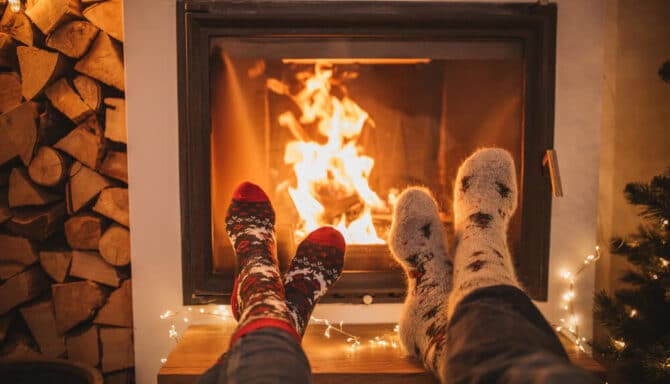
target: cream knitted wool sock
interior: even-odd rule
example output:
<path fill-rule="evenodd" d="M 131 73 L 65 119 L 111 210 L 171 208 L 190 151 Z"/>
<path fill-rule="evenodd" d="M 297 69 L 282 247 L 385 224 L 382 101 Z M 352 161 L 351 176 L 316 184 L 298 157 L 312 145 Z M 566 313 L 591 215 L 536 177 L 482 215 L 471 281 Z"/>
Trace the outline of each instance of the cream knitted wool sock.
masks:
<path fill-rule="evenodd" d="M 441 372 L 446 359 L 440 357 L 445 350 L 447 319 L 446 315 L 447 301 L 451 287 L 452 263 L 448 257 L 444 229 L 438 215 L 437 205 L 427 189 L 412 187 L 402 192 L 395 206 L 393 221 L 389 237 L 390 248 L 395 257 L 402 265 L 407 275 L 408 283 L 407 295 L 400 321 L 400 332 L 401 342 L 409 354 L 422 361 L 425 367 L 437 375 Z"/>
<path fill-rule="evenodd" d="M 456 306 L 469 293 L 479 288 L 496 285 L 510 285 L 519 287 L 507 243 L 507 231 L 509 220 L 517 207 L 517 193 L 516 176 L 513 158 L 503 149 L 491 148 L 479 150 L 472 155 L 460 166 L 455 183 L 454 194 L 454 212 L 455 234 L 457 245 L 454 257 L 454 276 L 453 289 L 450 296 L 448 314 L 450 318 Z"/>

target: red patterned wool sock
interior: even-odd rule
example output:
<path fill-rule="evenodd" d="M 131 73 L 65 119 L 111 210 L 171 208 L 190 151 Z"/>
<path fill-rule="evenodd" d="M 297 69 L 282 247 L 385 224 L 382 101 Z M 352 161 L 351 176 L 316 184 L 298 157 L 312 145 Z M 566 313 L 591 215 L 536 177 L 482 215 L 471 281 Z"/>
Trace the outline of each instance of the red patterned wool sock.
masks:
<path fill-rule="evenodd" d="M 345 248 L 345 241 L 342 235 L 332 227 L 322 227 L 309 234 L 300 244 L 288 270 L 284 278 L 284 283 L 289 310 L 297 332 L 302 336 L 308 323 L 315 305 L 328 289 L 340 276 L 343 268 Z"/>
<path fill-rule="evenodd" d="M 226 217 L 226 228 L 238 260 L 238 271 L 231 300 L 233 312 L 240 323 L 231 338 L 231 345 L 242 336 L 254 330 L 267 327 L 284 329 L 299 341 L 300 339 L 293 326 L 293 321 L 285 300 L 285 294 L 277 264 L 274 228 L 275 215 L 268 197 L 259 186 L 245 182 L 236 189 Z"/>

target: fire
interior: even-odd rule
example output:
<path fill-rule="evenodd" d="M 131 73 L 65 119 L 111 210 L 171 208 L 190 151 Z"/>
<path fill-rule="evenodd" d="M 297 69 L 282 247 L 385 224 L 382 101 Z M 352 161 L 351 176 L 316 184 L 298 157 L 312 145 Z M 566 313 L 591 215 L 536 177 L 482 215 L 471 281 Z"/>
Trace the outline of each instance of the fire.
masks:
<path fill-rule="evenodd" d="M 312 71 L 298 73 L 297 78 L 301 79 L 302 89 L 296 93 L 290 92 L 288 86 L 274 79 L 268 80 L 268 87 L 275 92 L 289 96 L 299 108 L 301 115 L 297 118 L 292 111 L 282 112 L 278 118 L 280 126 L 289 130 L 296 139 L 285 145 L 284 162 L 292 166 L 296 180 L 295 185 L 287 188 L 301 220 L 295 236 L 302 238 L 320 226 L 331 225 L 337 228 L 350 244 L 385 244 L 377 234 L 373 223 L 372 212 L 386 210 L 388 206 L 369 185 L 368 180 L 374 165 L 374 159 L 363 154 L 363 150 L 357 142 L 365 126 L 375 126 L 369 115 L 339 87 L 338 92 L 334 92 L 333 85 L 336 81 L 332 64 L 325 61 L 317 61 Z M 309 135 L 307 127 L 311 127 L 313 133 Z"/>

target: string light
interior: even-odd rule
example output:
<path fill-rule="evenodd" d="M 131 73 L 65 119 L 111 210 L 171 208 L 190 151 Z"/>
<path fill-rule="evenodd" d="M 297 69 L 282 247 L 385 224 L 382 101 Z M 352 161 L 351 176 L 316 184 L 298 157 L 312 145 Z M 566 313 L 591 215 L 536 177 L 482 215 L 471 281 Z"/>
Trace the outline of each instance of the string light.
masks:
<path fill-rule="evenodd" d="M 10 9 L 10 10 L 16 13 L 20 12 L 21 8 L 21 4 L 20 0 L 10 0 L 8 1 Z"/>
<path fill-rule="evenodd" d="M 233 317 L 229 310 L 229 309 L 221 305 L 216 306 L 212 306 L 201 308 L 199 308 L 197 312 L 194 312 L 192 306 L 178 311 L 167 310 L 160 315 L 160 319 L 169 321 L 168 336 L 176 343 L 178 343 L 180 339 L 180 334 L 177 328 L 178 319 L 182 320 L 184 325 L 190 323 L 194 314 L 196 314 L 201 317 L 207 317 L 225 321 Z"/>
<path fill-rule="evenodd" d="M 612 339 L 612 343 L 614 347 L 617 351 L 621 351 L 626 348 L 626 343 L 622 340 Z"/>
<path fill-rule="evenodd" d="M 352 334 L 348 332 L 343 329 L 343 321 L 339 321 L 337 326 L 333 326 L 330 320 L 317 318 L 312 315 L 311 321 L 317 324 L 322 324 L 327 325 L 323 335 L 330 340 L 331 336 L 331 330 L 336 332 L 346 337 L 346 342 L 351 350 L 355 350 L 361 346 L 360 337 Z"/>

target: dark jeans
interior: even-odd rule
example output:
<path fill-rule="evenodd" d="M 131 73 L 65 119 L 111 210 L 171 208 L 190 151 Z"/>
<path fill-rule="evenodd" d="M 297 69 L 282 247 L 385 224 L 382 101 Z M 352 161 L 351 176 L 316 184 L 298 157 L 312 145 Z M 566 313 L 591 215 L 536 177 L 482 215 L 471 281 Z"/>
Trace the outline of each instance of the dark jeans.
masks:
<path fill-rule="evenodd" d="M 514 287 L 501 285 L 479 289 L 471 293 L 458 305 L 449 323 L 446 372 L 448 383 L 564 383 L 572 384 L 596 383 L 596 378 L 571 364 L 562 346 L 549 325 L 525 293 Z M 208 370 L 199 380 L 200 384 L 275 383 L 310 383 L 310 367 L 302 348 L 291 336 L 279 329 L 265 328 L 251 333 L 243 337 L 222 357 L 221 361 Z"/>

